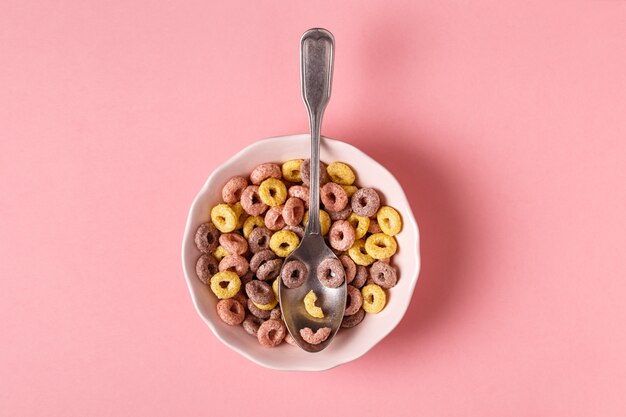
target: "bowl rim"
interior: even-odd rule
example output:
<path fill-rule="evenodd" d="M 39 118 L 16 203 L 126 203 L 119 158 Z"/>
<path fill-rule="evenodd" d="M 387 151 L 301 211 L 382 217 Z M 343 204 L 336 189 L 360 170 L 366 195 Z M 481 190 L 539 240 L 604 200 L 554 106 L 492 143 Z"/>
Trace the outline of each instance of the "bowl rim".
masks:
<path fill-rule="evenodd" d="M 370 160 L 389 174 L 400 186 L 400 199 L 408 208 L 409 218 L 403 218 L 403 227 L 411 226 L 415 235 L 415 276 L 411 277 L 409 288 L 410 296 L 394 301 L 398 303 L 403 300 L 403 312 L 393 325 L 381 332 L 374 343 L 366 349 L 353 355 L 347 355 L 335 363 L 325 366 L 309 366 L 301 367 L 277 366 L 260 360 L 243 349 L 229 343 L 220 335 L 212 321 L 203 315 L 199 306 L 199 300 L 191 284 L 191 279 L 196 279 L 195 272 L 187 269 L 185 254 L 186 241 L 191 238 L 191 234 L 196 232 L 192 230 L 194 208 L 199 204 L 201 197 L 208 191 L 209 185 L 217 174 L 233 164 L 242 156 L 248 153 L 261 142 L 277 142 L 289 138 L 296 140 L 309 138 L 310 134 L 288 134 L 257 140 L 240 150 L 218 166 L 213 170 L 195 197 L 190 207 L 183 235 L 181 256 L 184 275 L 194 308 L 205 324 L 210 328 L 213 333 L 224 345 L 253 362 L 268 369 L 284 371 L 320 371 L 329 370 L 362 357 L 389 335 L 399 324 L 403 319 L 413 297 L 415 288 L 421 271 L 420 242 L 419 228 L 410 203 L 402 185 L 395 176 L 381 163 L 355 146 L 349 143 L 323 136 L 321 140 L 331 143 L 339 143 L 344 146 L 350 147 L 353 151 Z"/>

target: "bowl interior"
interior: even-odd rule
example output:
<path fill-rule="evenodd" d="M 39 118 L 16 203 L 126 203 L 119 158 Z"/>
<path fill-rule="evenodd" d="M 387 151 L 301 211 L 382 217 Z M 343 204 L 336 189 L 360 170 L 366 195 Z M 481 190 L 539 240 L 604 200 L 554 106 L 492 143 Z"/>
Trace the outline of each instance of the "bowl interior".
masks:
<path fill-rule="evenodd" d="M 290 370 L 324 370 L 355 359 L 364 354 L 387 335 L 401 320 L 410 302 L 418 276 L 420 265 L 418 228 L 407 199 L 399 183 L 385 168 L 360 150 L 344 142 L 323 138 L 321 145 L 321 160 L 328 163 L 340 160 L 352 166 L 356 173 L 358 186 L 375 188 L 380 192 L 383 204 L 391 205 L 399 211 L 403 220 L 403 230 L 397 237 L 399 249 L 392 263 L 398 268 L 399 276 L 398 284 L 388 292 L 388 303 L 384 310 L 375 315 L 367 315 L 361 324 L 351 329 L 341 329 L 330 346 L 320 353 L 309 353 L 284 343 L 273 349 L 261 347 L 255 338 L 244 332 L 241 326 L 229 326 L 220 321 L 216 313 L 217 300 L 208 287 L 196 278 L 195 265 L 200 253 L 195 246 L 193 237 L 198 226 L 210 219 L 210 208 L 221 201 L 221 188 L 228 179 L 236 175 L 248 176 L 254 167 L 263 162 L 283 162 L 290 159 L 307 158 L 310 153 L 309 135 L 292 135 L 261 140 L 249 146 L 231 158 L 212 173 L 191 206 L 184 236 L 182 258 L 186 280 L 195 306 L 199 314 L 219 339 L 228 346 L 254 362 L 273 369 Z"/>

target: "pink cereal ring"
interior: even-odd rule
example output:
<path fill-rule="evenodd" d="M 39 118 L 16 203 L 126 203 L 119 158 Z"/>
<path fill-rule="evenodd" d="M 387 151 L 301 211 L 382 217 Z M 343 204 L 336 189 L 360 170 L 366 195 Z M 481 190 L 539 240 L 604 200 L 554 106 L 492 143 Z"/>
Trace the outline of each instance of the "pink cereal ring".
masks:
<path fill-rule="evenodd" d="M 220 300 L 217 304 L 217 313 L 220 319 L 225 323 L 232 326 L 241 324 L 245 317 L 245 309 L 243 305 L 237 301 L 231 298 Z"/>
<path fill-rule="evenodd" d="M 342 255 L 338 257 L 344 268 L 346 275 L 346 282 L 349 284 L 353 281 L 356 275 L 356 265 L 352 259 L 347 255 Z"/>
<path fill-rule="evenodd" d="M 302 163 L 300 173 L 301 173 L 301 177 L 303 184 L 308 185 L 310 181 L 310 159 L 305 159 Z M 320 186 L 325 184 L 329 182 L 330 178 L 327 172 L 327 165 L 320 161 Z"/>
<path fill-rule="evenodd" d="M 219 243 L 228 253 L 232 254 L 243 255 L 247 252 L 248 248 L 248 243 L 246 239 L 242 236 L 236 233 L 227 233 L 221 235 L 219 239 Z"/>
<path fill-rule="evenodd" d="M 296 185 L 297 186 L 292 186 L 288 189 L 288 193 L 289 197 L 293 197 L 298 198 L 303 201 L 305 208 L 309 208 L 309 200 L 310 190 L 308 186 Z"/>
<path fill-rule="evenodd" d="M 294 338 L 288 333 L 287 333 L 284 339 L 284 341 L 290 345 L 298 347 L 297 343 L 296 343 Z"/>
<path fill-rule="evenodd" d="M 280 166 L 276 164 L 272 163 L 263 163 L 254 168 L 250 176 L 251 183 L 255 185 L 258 185 L 265 180 L 269 178 L 273 178 L 280 179 L 282 175 L 282 171 Z"/>
<path fill-rule="evenodd" d="M 375 215 L 380 206 L 380 198 L 377 192 L 371 188 L 361 188 L 352 195 L 351 204 L 352 209 L 357 215 L 365 217 L 371 217 Z"/>
<path fill-rule="evenodd" d="M 249 334 L 256 337 L 260 326 L 264 321 L 264 320 L 255 316 L 251 314 L 246 315 L 242 325 L 245 331 Z"/>
<path fill-rule="evenodd" d="M 242 193 L 244 189 L 248 186 L 248 182 L 246 178 L 240 176 L 236 176 L 229 179 L 222 189 L 222 198 L 224 202 L 229 204 L 233 204 L 239 201 Z"/>
<path fill-rule="evenodd" d="M 256 185 L 250 185 L 245 188 L 241 194 L 241 205 L 245 212 L 251 216 L 255 216 L 263 214 L 267 210 L 268 206 L 262 201 L 259 195 L 259 187 Z"/>
<path fill-rule="evenodd" d="M 249 269 L 249 265 L 247 260 L 243 256 L 234 254 L 235 255 L 229 255 L 225 257 L 220 261 L 219 266 L 219 271 L 233 270 L 239 277 L 243 276 L 247 273 Z"/>
<path fill-rule="evenodd" d="M 257 337 L 260 344 L 265 347 L 274 347 L 279 345 L 282 341 L 287 333 L 286 328 L 282 321 L 274 319 L 269 319 L 260 325 L 257 333 Z"/>
<path fill-rule="evenodd" d="M 267 212 L 264 219 L 265 226 L 270 230 L 274 231 L 282 229 L 285 225 L 285 220 L 283 214 L 284 205 L 275 206 L 270 208 Z"/>
<path fill-rule="evenodd" d="M 356 234 L 355 230 L 349 222 L 345 220 L 338 220 L 331 225 L 329 233 L 329 242 L 332 248 L 341 251 L 346 251 L 351 248 L 354 244 L 356 238 Z"/>
<path fill-rule="evenodd" d="M 351 213 L 352 213 L 352 209 L 350 205 L 347 205 L 343 210 L 339 211 L 334 211 L 326 210 L 329 215 L 329 216 L 332 221 L 343 220 L 347 220 Z"/>
<path fill-rule="evenodd" d="M 363 302 L 362 294 L 360 290 L 351 285 L 347 285 L 347 299 L 345 311 L 343 316 L 349 316 L 353 315 L 357 313 L 359 309 L 361 309 Z"/>
<path fill-rule="evenodd" d="M 300 330 L 300 334 L 303 340 L 310 344 L 315 345 L 319 344 L 326 340 L 329 336 L 331 332 L 331 328 L 327 327 L 323 327 L 318 329 L 317 331 L 313 332 L 311 328 L 307 327 Z"/>
<path fill-rule="evenodd" d="M 282 216 L 286 224 L 290 226 L 296 226 L 300 224 L 303 218 L 304 214 L 304 202 L 296 197 L 290 197 L 286 202 L 283 209 Z"/>
<path fill-rule="evenodd" d="M 376 219 L 370 219 L 369 228 L 368 227 L 368 232 L 372 234 L 381 233 L 382 231 Z"/>
<path fill-rule="evenodd" d="M 321 200 L 327 210 L 338 212 L 345 209 L 345 208 L 348 203 L 348 198 L 345 190 L 339 185 L 333 182 L 329 182 L 321 187 L 320 192 Z"/>

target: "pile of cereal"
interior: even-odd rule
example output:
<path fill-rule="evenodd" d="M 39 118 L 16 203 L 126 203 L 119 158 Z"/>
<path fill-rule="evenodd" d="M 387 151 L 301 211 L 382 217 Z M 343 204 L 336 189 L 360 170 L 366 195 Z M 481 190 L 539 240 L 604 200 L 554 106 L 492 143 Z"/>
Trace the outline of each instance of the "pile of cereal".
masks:
<path fill-rule="evenodd" d="M 195 236 L 195 243 L 202 254 L 195 265 L 198 277 L 218 297 L 217 314 L 223 322 L 229 325 L 241 325 L 246 332 L 256 337 L 261 345 L 274 348 L 283 341 L 295 345 L 283 322 L 278 304 L 278 279 L 282 279 L 288 288 L 295 288 L 305 282 L 308 272 L 306 266 L 298 260 L 290 261 L 280 277 L 283 261 L 300 243 L 308 217 L 310 160 L 296 159 L 281 164 L 265 163 L 254 168 L 249 178 L 237 176 L 230 179 L 222 189 L 222 202 L 213 207 L 210 213 L 211 221 L 200 225 Z M 394 236 L 402 230 L 402 219 L 393 207 L 381 206 L 380 195 L 373 188 L 359 188 L 355 185 L 356 177 L 352 169 L 344 163 L 335 162 L 328 165 L 320 163 L 320 197 L 323 208 L 320 212 L 320 222 L 322 233 L 340 260 L 341 274 L 331 273 L 327 277 L 341 276 L 340 282 L 328 281 L 324 285 L 337 287 L 347 280 L 347 303 L 341 328 L 350 328 L 359 324 L 367 313 L 379 313 L 385 306 L 387 298 L 386 291 L 396 285 L 398 279 L 397 272 L 390 262 L 398 247 Z M 300 331 L 302 338 L 312 343 L 319 343 L 329 337 L 330 329 L 325 327 L 315 330 L 306 327 Z M 303 300 L 306 310 L 312 317 L 325 317 L 322 309 L 314 304 L 318 297 L 311 290 Z M 330 272 L 337 265 L 327 265 Z"/>

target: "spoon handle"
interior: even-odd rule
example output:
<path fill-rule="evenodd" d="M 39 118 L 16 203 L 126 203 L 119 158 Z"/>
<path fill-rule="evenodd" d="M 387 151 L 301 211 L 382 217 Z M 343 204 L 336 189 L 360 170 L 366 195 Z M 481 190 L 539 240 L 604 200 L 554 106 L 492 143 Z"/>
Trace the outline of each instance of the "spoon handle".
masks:
<path fill-rule="evenodd" d="M 329 31 L 319 28 L 311 29 L 304 33 L 301 39 L 300 55 L 301 59 L 301 75 L 302 97 L 308 111 L 310 124 L 311 136 L 310 189 L 309 216 L 305 234 L 320 234 L 319 207 L 320 131 L 323 114 L 330 98 L 331 92 L 334 52 L 334 37 Z"/>

